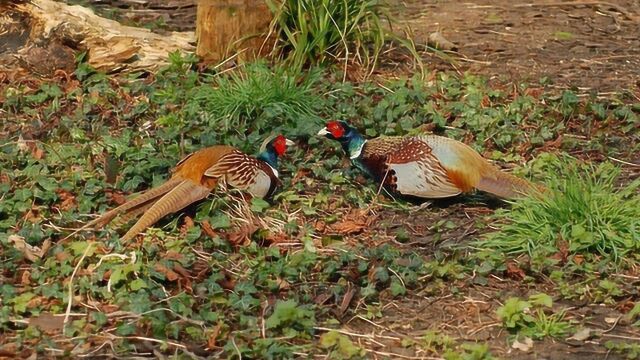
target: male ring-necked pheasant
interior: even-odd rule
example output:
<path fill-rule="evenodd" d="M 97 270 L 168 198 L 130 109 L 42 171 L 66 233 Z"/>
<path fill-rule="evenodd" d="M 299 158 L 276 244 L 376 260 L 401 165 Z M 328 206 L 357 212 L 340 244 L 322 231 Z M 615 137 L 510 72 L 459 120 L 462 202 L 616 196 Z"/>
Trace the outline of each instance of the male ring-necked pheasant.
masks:
<path fill-rule="evenodd" d="M 343 148 L 357 167 L 364 171 L 378 182 L 382 182 L 385 187 L 400 194 L 424 198 L 446 198 L 477 189 L 505 198 L 512 198 L 531 193 L 536 190 L 542 190 L 528 181 L 503 172 L 489 162 L 469 146 L 459 141 L 436 135 L 398 136 L 381 137 L 367 140 L 354 128 L 342 121 L 331 121 L 317 134 L 340 142 Z"/>
<path fill-rule="evenodd" d="M 218 184 L 224 189 L 228 186 L 247 192 L 250 196 L 264 198 L 270 197 L 280 183 L 277 168 L 278 157 L 284 154 L 287 148 L 295 143 L 278 134 L 275 138 L 265 140 L 257 157 L 250 156 L 230 146 L 218 145 L 205 148 L 186 156 L 176 166 L 170 179 L 159 186 L 138 194 L 132 199 L 85 225 L 81 229 L 102 227 L 117 217 L 123 221 L 127 221 L 141 215 L 140 219 L 121 237 L 121 241 L 128 241 L 166 215 L 178 211 L 195 202 L 205 198 Z"/>

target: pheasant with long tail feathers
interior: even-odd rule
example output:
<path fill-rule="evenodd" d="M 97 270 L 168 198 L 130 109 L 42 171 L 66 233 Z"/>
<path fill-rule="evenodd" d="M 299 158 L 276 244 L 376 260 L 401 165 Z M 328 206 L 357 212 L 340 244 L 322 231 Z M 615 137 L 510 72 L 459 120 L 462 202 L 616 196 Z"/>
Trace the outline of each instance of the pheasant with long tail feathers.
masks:
<path fill-rule="evenodd" d="M 93 227 L 99 229 L 117 217 L 126 222 L 142 214 L 140 218 L 121 238 L 122 242 L 130 240 L 163 217 L 180 210 L 197 201 L 204 199 L 218 186 L 224 189 L 230 187 L 245 191 L 254 197 L 267 198 L 273 194 L 280 183 L 277 168 L 278 157 L 284 154 L 287 148 L 295 143 L 278 134 L 275 138 L 265 140 L 260 153 L 254 158 L 230 146 L 218 145 L 205 148 L 189 155 L 180 161 L 176 166 L 170 179 L 159 186 L 138 194 L 132 199 L 83 226 L 80 230 Z"/>
<path fill-rule="evenodd" d="M 381 137 L 367 140 L 354 128 L 342 121 L 331 121 L 317 134 L 339 142 L 356 166 L 389 189 L 403 195 L 425 198 L 445 198 L 478 189 L 503 198 L 514 198 L 544 189 L 525 180 L 501 171 L 464 143 L 444 137 L 435 135 L 399 136 Z"/>

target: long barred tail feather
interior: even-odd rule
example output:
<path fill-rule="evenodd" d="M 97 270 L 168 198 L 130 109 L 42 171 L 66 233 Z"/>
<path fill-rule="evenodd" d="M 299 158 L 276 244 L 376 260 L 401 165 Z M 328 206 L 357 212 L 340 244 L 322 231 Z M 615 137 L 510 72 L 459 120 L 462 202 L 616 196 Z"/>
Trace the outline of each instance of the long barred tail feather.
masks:
<path fill-rule="evenodd" d="M 206 197 L 211 191 L 209 188 L 195 183 L 190 180 L 182 180 L 178 185 L 155 202 L 133 226 L 128 230 L 126 234 L 121 237 L 121 241 L 128 241 L 134 238 L 137 234 L 141 232 L 164 216 L 182 209 L 190 204 Z"/>
<path fill-rule="evenodd" d="M 482 176 L 476 188 L 503 198 L 516 198 L 534 194 L 540 192 L 547 191 L 543 186 L 533 184 L 525 179 L 503 172 L 494 168 L 486 174 Z"/>
<path fill-rule="evenodd" d="M 81 231 L 86 230 L 91 228 L 98 229 L 103 227 L 114 219 L 119 216 L 124 217 L 128 220 L 140 214 L 152 206 L 155 201 L 160 197 L 173 189 L 178 184 L 183 180 L 178 178 L 173 178 L 157 187 L 134 195 L 132 199 L 117 207 L 105 213 L 99 217 L 87 223 L 61 240 L 66 240 Z"/>

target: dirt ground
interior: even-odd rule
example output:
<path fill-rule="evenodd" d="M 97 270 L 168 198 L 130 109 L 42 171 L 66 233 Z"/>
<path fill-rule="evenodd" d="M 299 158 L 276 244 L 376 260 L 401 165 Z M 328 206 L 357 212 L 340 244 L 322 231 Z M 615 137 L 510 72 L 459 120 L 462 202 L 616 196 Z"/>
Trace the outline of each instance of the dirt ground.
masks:
<path fill-rule="evenodd" d="M 573 88 L 582 93 L 594 92 L 606 96 L 608 92 L 630 90 L 636 98 L 640 98 L 640 2 L 636 0 L 539 2 L 492 0 L 459 1 L 420 0 L 393 0 L 392 13 L 411 27 L 418 45 L 425 45 L 430 34 L 437 31 L 457 46 L 456 51 L 449 54 L 454 61 L 444 61 L 432 53 L 425 53 L 425 61 L 428 67 L 480 74 L 501 82 L 537 82 L 544 77 L 558 88 Z M 161 29 L 182 31 L 193 30 L 195 22 L 195 0 L 174 0 L 166 2 L 159 0 L 86 0 L 90 4 L 103 13 L 114 15 L 122 21 L 137 24 L 159 23 Z"/>
<path fill-rule="evenodd" d="M 575 87 L 582 92 L 607 92 L 625 89 L 635 91 L 636 95 L 640 94 L 640 1 L 612 1 L 608 3 L 595 1 L 530 1 L 478 0 L 470 2 L 446 1 L 405 0 L 406 9 L 399 13 L 414 30 L 418 41 L 425 41 L 430 33 L 438 30 L 449 40 L 458 45 L 459 70 L 482 74 L 504 81 L 523 81 L 536 82 L 544 76 L 560 88 Z M 584 3 L 589 5 L 557 5 L 562 4 Z"/>

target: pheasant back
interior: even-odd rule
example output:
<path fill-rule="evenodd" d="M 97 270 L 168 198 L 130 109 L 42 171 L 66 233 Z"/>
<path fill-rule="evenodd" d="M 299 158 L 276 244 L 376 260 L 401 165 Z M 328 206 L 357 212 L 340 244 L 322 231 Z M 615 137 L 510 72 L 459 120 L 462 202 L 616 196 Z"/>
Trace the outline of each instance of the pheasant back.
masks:
<path fill-rule="evenodd" d="M 486 191 L 498 196 L 508 198 L 516 197 L 533 189 L 532 185 L 527 181 L 503 172 L 490 163 L 468 145 L 452 139 L 435 135 L 422 135 L 405 137 L 379 137 L 365 142 L 359 155 L 354 161 L 376 179 L 388 188 L 401 194 L 427 198 L 440 198 L 453 196 L 476 189 Z"/>

